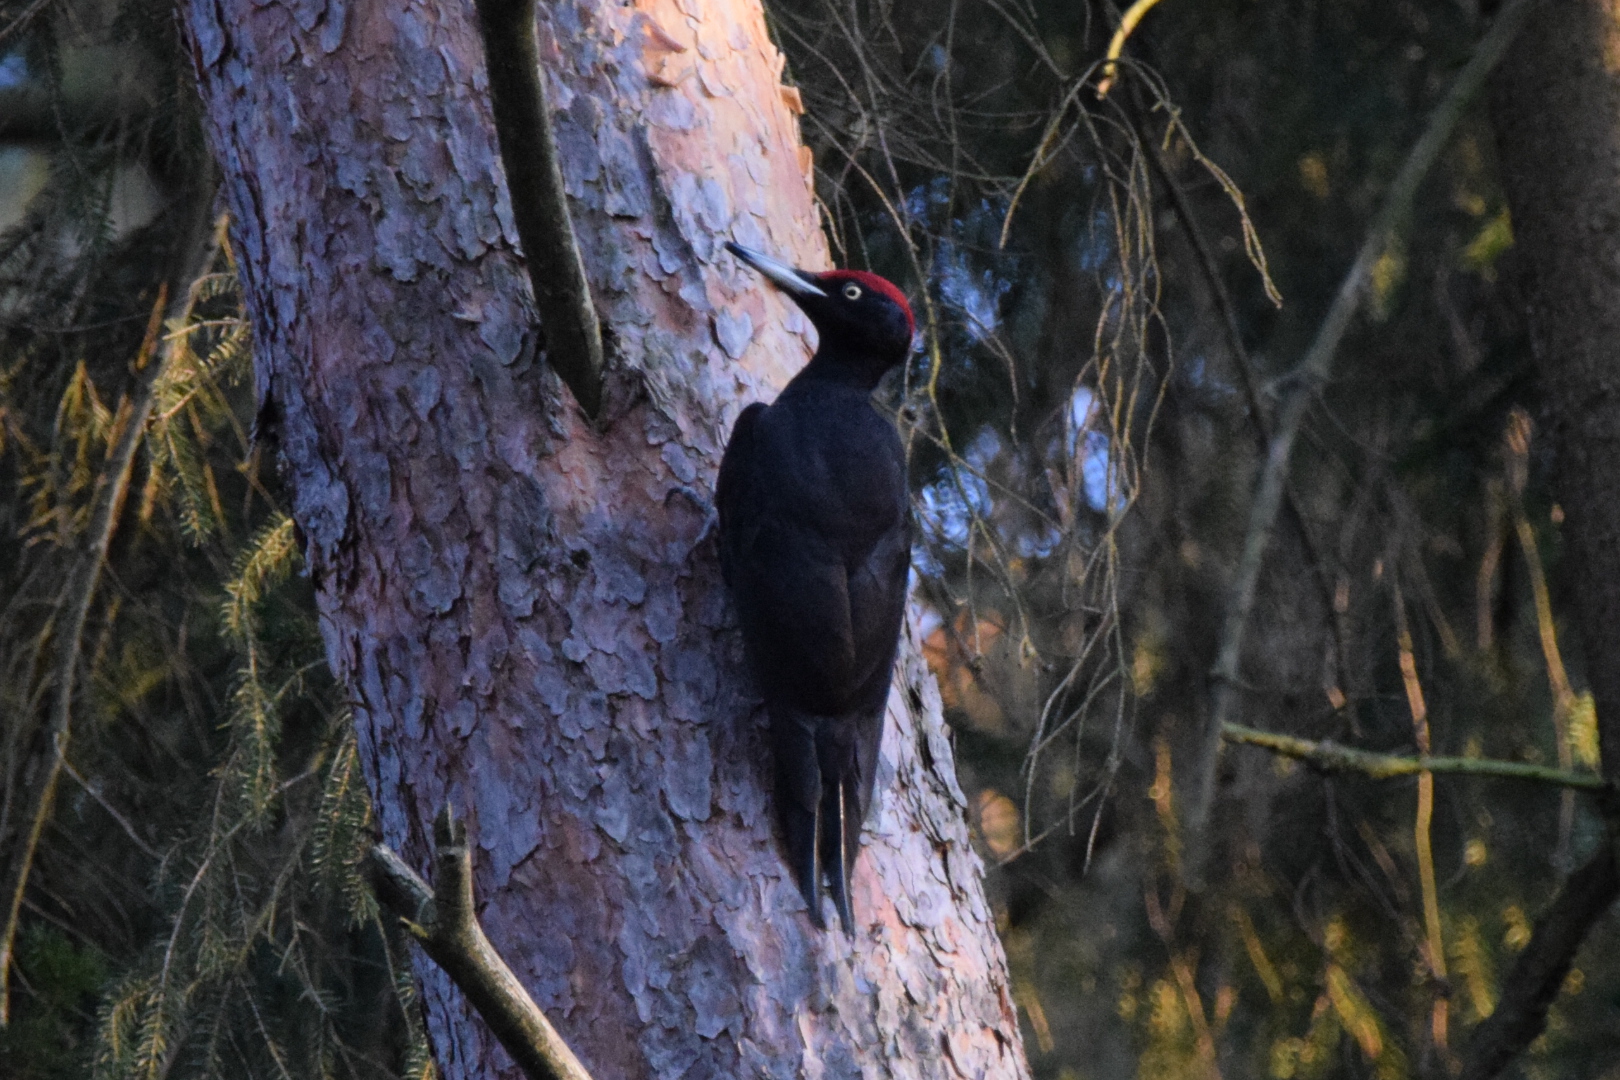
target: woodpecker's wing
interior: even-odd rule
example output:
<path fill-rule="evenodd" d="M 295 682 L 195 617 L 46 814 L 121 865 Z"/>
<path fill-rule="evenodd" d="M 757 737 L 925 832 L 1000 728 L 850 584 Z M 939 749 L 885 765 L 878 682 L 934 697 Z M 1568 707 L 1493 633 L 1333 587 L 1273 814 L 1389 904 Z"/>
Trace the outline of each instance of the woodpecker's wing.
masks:
<path fill-rule="evenodd" d="M 747 490 L 752 473 L 755 439 L 754 434 L 760 415 L 767 406 L 757 402 L 745 407 L 736 421 L 721 464 L 717 481 L 715 502 L 719 520 L 721 576 L 727 585 L 731 586 L 734 541 L 742 518 L 750 517 L 749 509 L 758 507 L 759 503 Z"/>
<path fill-rule="evenodd" d="M 827 552 L 805 551 L 804 538 L 784 520 L 777 491 L 760 478 L 782 467 L 761 444 L 758 427 L 767 407 L 757 402 L 741 412 L 721 462 L 716 491 L 721 569 L 737 609 L 744 639 L 768 704 L 775 771 L 774 802 L 781 824 L 788 862 L 815 925 L 825 927 L 821 915 L 823 779 L 819 764 L 818 737 L 823 718 L 792 704 L 802 695 L 794 657 L 822 654 L 831 637 L 834 652 L 847 652 L 849 632 L 842 570 Z M 815 612 L 841 612 L 843 626 L 820 627 L 821 640 L 806 649 L 801 639 L 807 623 L 818 623 Z M 834 603 L 815 603 L 815 597 L 836 596 Z M 807 604 L 812 610 L 794 615 Z"/>
<path fill-rule="evenodd" d="M 823 833 L 823 780 L 817 752 L 817 736 L 821 719 L 784 703 L 769 703 L 775 774 L 773 800 L 782 829 L 788 862 L 815 926 L 825 928 L 821 913 L 822 846 L 817 840 Z"/>
<path fill-rule="evenodd" d="M 904 516 L 898 526 L 886 533 L 860 566 L 850 576 L 848 586 L 856 648 L 870 658 L 858 697 L 854 746 L 857 770 L 851 794 L 855 813 L 854 828 L 856 837 L 870 810 L 886 708 L 908 595 L 911 535 L 909 514 Z M 852 853 L 855 847 L 853 840 L 848 846 Z"/>
<path fill-rule="evenodd" d="M 871 803 L 886 706 L 905 602 L 909 557 L 909 528 L 904 517 L 883 534 L 851 571 L 836 546 L 783 513 L 766 510 L 750 518 L 750 533 L 734 547 L 733 589 L 746 640 L 771 713 L 776 773 L 776 800 L 790 863 L 814 919 L 819 926 L 822 875 L 847 931 L 854 929 L 849 890 L 861 832 Z"/>
<path fill-rule="evenodd" d="M 853 918 L 847 893 L 859 848 L 860 834 L 870 812 L 894 662 L 908 593 L 910 526 L 908 515 L 894 528 L 887 531 L 863 561 L 850 573 L 848 587 L 857 654 L 869 657 L 854 707 L 837 729 L 828 733 L 843 764 L 835 771 L 836 784 L 828 785 L 823 813 L 823 847 L 832 893 L 847 931 L 853 932 Z"/>

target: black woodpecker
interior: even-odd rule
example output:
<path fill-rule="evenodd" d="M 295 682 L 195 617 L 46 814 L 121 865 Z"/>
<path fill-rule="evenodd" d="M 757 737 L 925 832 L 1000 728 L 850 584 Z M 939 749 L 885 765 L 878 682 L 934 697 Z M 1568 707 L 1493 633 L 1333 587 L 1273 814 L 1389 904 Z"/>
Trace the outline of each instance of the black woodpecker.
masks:
<path fill-rule="evenodd" d="M 846 933 L 854 933 L 848 886 L 872 795 L 884 714 L 906 601 L 910 539 L 905 455 L 897 432 L 869 400 L 881 377 L 908 356 L 915 323 L 903 293 L 882 277 L 859 271 L 806 272 L 728 242 L 730 252 L 768 278 L 795 301 L 819 331 L 819 347 L 810 361 L 771 404 L 753 403 L 740 414 L 722 460 L 717 489 L 721 566 L 739 615 L 745 647 L 769 713 L 775 761 L 775 799 L 791 867 L 816 926 L 823 927 L 821 896 L 823 874 Z"/>

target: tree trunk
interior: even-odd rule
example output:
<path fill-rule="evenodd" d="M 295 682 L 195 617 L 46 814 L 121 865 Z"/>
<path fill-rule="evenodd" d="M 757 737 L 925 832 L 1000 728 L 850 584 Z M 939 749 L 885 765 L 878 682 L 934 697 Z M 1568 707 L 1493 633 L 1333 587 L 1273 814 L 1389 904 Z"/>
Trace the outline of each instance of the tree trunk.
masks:
<path fill-rule="evenodd" d="M 1534 13 L 1498 71 L 1493 97 L 1493 114 L 1515 238 L 1530 287 L 1533 346 L 1557 452 L 1558 491 L 1567 516 L 1562 530 L 1570 545 L 1570 572 L 1583 586 L 1572 591 L 1600 727 L 1603 775 L 1620 781 L 1620 395 L 1614 377 L 1620 354 L 1620 103 L 1620 12 L 1607 0 L 1565 0 Z"/>
<path fill-rule="evenodd" d="M 1493 115 L 1516 244 L 1528 286 L 1533 347 L 1557 458 L 1557 483 L 1569 548 L 1565 572 L 1581 586 L 1571 591 L 1599 727 L 1602 776 L 1620 785 L 1620 401 L 1614 376 L 1620 353 L 1620 79 L 1620 11 L 1611 0 L 1566 0 L 1533 13 L 1498 71 L 1493 90 Z M 1463 1080 L 1492 1078 L 1545 1029 L 1548 1012 L 1589 932 L 1620 897 L 1615 855 L 1620 839 L 1620 808 L 1612 794 L 1604 801 L 1609 826 L 1601 847 L 1561 886 L 1505 980 L 1497 1010 L 1472 1033 Z"/>
<path fill-rule="evenodd" d="M 854 882 L 855 939 L 812 929 L 773 833 L 764 724 L 719 579 L 710 528 L 712 480 L 731 421 L 744 403 L 769 398 L 808 356 L 808 323 L 722 251 L 727 238 L 816 267 L 828 261 L 778 54 L 755 0 L 561 0 L 542 12 L 541 43 L 576 229 L 614 352 L 601 424 L 590 425 L 543 362 L 496 151 L 472 5 L 186 0 L 182 9 L 234 220 L 232 233 L 254 323 L 264 426 L 275 428 L 317 591 L 330 662 L 350 691 L 360 746 L 385 840 L 424 869 L 431 819 L 447 800 L 466 816 L 477 845 L 476 882 L 487 932 L 596 1077 L 1024 1076 L 1028 1071 L 934 688 L 909 630 L 888 717 L 877 799 Z M 419 965 L 429 1031 L 446 1078 L 511 1075 L 513 1069 L 440 972 Z"/>

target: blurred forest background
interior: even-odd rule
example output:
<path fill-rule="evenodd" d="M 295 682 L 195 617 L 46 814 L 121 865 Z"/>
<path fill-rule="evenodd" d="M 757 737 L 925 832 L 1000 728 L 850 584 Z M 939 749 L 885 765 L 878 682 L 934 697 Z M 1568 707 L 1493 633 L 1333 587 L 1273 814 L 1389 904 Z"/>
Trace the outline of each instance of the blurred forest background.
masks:
<path fill-rule="evenodd" d="M 1211 826 L 1196 827 L 1212 678 L 1263 447 L 1289 383 L 1404 160 L 1488 24 L 1476 0 L 1218 0 L 1163 3 L 1134 32 L 1108 97 L 1095 93 L 1120 10 L 1111 4 L 1016 0 L 816 0 L 766 5 L 802 100 L 825 217 L 839 263 L 890 275 L 915 297 L 924 348 L 883 394 L 910 443 L 918 529 L 916 584 L 1036 1075 L 1047 1080 L 1448 1076 L 1558 884 L 1603 841 L 1602 821 L 1589 794 L 1515 779 L 1327 776 L 1252 746 L 1225 749 Z M 171 9 L 151 0 L 7 0 L 0 8 L 0 916 L 5 916 L 0 1074 L 19 1080 L 80 1076 L 428 1076 L 400 935 L 380 918 L 357 872 L 370 829 L 341 694 L 330 678 L 270 447 L 255 442 L 248 334 Z M 1231 719 L 1257 729 L 1391 753 L 1483 757 L 1594 773 L 1597 732 L 1567 611 L 1559 532 L 1510 221 L 1498 177 L 1488 95 L 1470 106 L 1375 265 L 1362 309 L 1307 412 L 1256 596 Z M 1509 1076 L 1620 1078 L 1620 968 L 1611 913 L 1566 979 L 1547 1028 Z"/>

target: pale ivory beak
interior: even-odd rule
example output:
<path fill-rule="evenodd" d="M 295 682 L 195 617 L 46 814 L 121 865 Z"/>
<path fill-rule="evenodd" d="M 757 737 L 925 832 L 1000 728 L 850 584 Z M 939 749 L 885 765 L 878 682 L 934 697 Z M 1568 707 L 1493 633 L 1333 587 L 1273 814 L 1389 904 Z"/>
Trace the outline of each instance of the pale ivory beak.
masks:
<path fill-rule="evenodd" d="M 824 298 L 828 295 L 802 272 L 772 257 L 729 241 L 724 245 L 732 254 L 762 274 L 779 287 L 791 295 L 797 297 L 811 296 Z"/>

